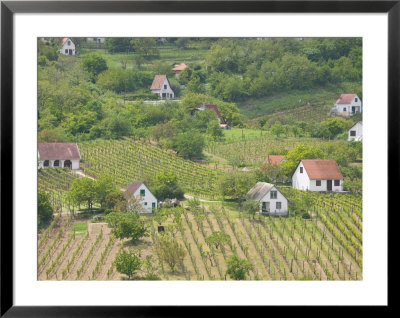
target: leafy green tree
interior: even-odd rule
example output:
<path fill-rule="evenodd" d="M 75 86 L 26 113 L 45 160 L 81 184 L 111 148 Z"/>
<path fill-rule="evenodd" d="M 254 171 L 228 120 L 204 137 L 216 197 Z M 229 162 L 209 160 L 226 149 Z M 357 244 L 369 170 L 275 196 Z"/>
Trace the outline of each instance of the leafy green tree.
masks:
<path fill-rule="evenodd" d="M 198 158 L 203 158 L 203 149 L 205 145 L 204 138 L 200 133 L 194 130 L 191 130 L 186 132 L 180 133 L 173 139 L 173 149 L 180 155 L 184 157 L 189 159 Z"/>
<path fill-rule="evenodd" d="M 316 147 L 302 144 L 300 144 L 288 151 L 287 155 L 285 157 L 285 161 L 281 163 L 283 173 L 287 176 L 290 177 L 299 163 L 303 159 L 323 159 L 325 156 L 321 150 Z"/>
<path fill-rule="evenodd" d="M 260 204 L 258 201 L 247 199 L 249 200 L 247 200 L 243 202 L 241 207 L 242 209 L 242 211 L 249 213 L 251 216 L 252 214 L 253 219 L 255 218 L 255 214 L 259 211 L 260 211 Z"/>
<path fill-rule="evenodd" d="M 105 59 L 103 59 L 100 55 L 93 53 L 89 54 L 82 57 L 82 64 L 85 70 L 90 74 L 92 81 L 96 81 L 98 75 L 102 72 L 108 69 L 108 67 Z"/>
<path fill-rule="evenodd" d="M 132 249 L 131 249 L 127 251 L 123 250 L 116 256 L 115 261 L 115 267 L 117 271 L 128 276 L 128 279 L 131 279 L 134 274 L 139 270 L 140 270 L 142 263 L 142 261 L 136 252 Z"/>
<path fill-rule="evenodd" d="M 210 245 L 213 245 L 218 249 L 220 245 L 228 244 L 231 240 L 230 236 L 226 233 L 222 231 L 213 231 L 211 235 L 206 238 L 206 243 Z"/>
<path fill-rule="evenodd" d="M 53 209 L 50 202 L 50 195 L 44 191 L 39 189 L 38 192 L 38 202 L 37 200 L 38 208 L 38 223 L 41 224 L 47 224 L 53 217 Z"/>
<path fill-rule="evenodd" d="M 272 125 L 271 130 L 272 134 L 276 135 L 278 137 L 285 132 L 285 129 L 283 125 L 278 121 L 277 121 Z"/>
<path fill-rule="evenodd" d="M 175 42 L 175 43 L 179 48 L 180 49 L 185 49 L 189 43 L 190 42 L 190 38 L 186 37 L 180 37 L 182 38 L 178 38 Z"/>
<path fill-rule="evenodd" d="M 72 183 L 69 191 L 67 195 L 69 199 L 75 206 L 79 206 L 85 202 L 89 210 L 92 210 L 93 203 L 96 198 L 96 186 L 95 181 L 89 178 L 76 178 Z"/>
<path fill-rule="evenodd" d="M 227 263 L 227 269 L 226 274 L 228 274 L 232 279 L 237 280 L 245 280 L 249 273 L 254 267 L 252 263 L 249 260 L 245 259 L 240 259 L 238 255 L 234 254 L 229 256 L 226 263 Z"/>
<path fill-rule="evenodd" d="M 221 177 L 218 183 L 218 188 L 222 196 L 226 196 L 235 199 L 240 202 L 244 200 L 247 193 L 254 185 L 255 181 L 255 177 L 251 174 L 245 172 L 241 172 L 237 171 L 237 172 L 226 174 L 225 176 Z"/>
<path fill-rule="evenodd" d="M 204 85 L 200 82 L 200 78 L 196 76 L 195 76 L 191 78 L 191 79 L 187 84 L 185 91 L 185 93 L 191 93 L 203 94 L 205 93 L 205 89 Z"/>
<path fill-rule="evenodd" d="M 123 52 L 128 53 L 133 50 L 130 42 L 132 38 L 113 37 L 115 38 L 106 38 L 105 43 L 105 45 L 107 49 L 110 53 L 114 53 Z"/>
<path fill-rule="evenodd" d="M 211 136 L 214 141 L 221 140 L 222 140 L 224 135 L 221 128 L 220 127 L 218 121 L 211 121 L 207 124 L 207 128 L 206 133 Z"/>
<path fill-rule="evenodd" d="M 119 194 L 121 193 L 117 186 L 114 183 L 112 178 L 108 175 L 103 174 L 97 178 L 95 186 L 96 196 L 96 202 L 97 202 L 102 206 L 100 207 L 105 207 L 106 201 L 112 193 Z"/>
<path fill-rule="evenodd" d="M 183 261 L 186 254 L 185 249 L 182 245 L 178 243 L 178 241 L 173 240 L 167 233 L 161 232 L 155 241 L 154 246 L 154 250 L 161 264 L 166 263 L 173 272 L 177 269 L 176 267 L 179 263 L 183 268 Z"/>
<path fill-rule="evenodd" d="M 153 55 L 158 55 L 159 52 L 156 46 L 156 38 L 134 38 L 134 39 L 130 41 L 134 51 L 139 54 L 146 55 L 144 56 Z"/>
<path fill-rule="evenodd" d="M 180 200 L 184 198 L 184 193 L 179 185 L 177 177 L 175 173 L 171 171 L 163 170 L 157 174 L 155 178 L 154 185 L 153 190 L 154 188 L 154 194 L 158 200 L 164 200 L 168 198 L 171 199 L 175 198 Z"/>
<path fill-rule="evenodd" d="M 144 236 L 148 236 L 148 230 L 146 227 L 144 221 L 140 217 L 139 213 L 135 212 L 112 212 L 104 217 L 105 220 L 112 229 L 112 233 L 119 239 L 129 238 L 133 241 L 137 240 Z"/>

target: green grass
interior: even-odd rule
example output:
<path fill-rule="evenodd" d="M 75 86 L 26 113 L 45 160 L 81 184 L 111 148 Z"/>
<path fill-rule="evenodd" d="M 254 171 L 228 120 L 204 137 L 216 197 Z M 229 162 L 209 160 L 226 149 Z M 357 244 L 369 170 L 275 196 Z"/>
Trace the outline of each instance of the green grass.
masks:
<path fill-rule="evenodd" d="M 86 232 L 87 230 L 87 224 L 86 222 L 84 223 L 74 223 L 72 228 L 72 232 L 76 232 L 74 233 L 79 234 Z"/>

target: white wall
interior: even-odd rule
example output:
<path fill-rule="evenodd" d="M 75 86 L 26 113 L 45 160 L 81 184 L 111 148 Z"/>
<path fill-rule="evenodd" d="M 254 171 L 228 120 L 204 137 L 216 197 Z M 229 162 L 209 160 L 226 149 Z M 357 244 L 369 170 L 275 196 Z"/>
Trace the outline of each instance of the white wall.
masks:
<path fill-rule="evenodd" d="M 302 162 L 300 162 L 295 171 L 295 172 L 292 177 L 292 187 L 296 189 L 303 190 L 311 189 L 310 188 L 310 180 L 305 168 Z M 300 173 L 300 167 L 304 168 L 303 169 L 303 173 Z"/>
<path fill-rule="evenodd" d="M 317 180 L 310 180 L 310 186 L 309 190 L 312 191 L 327 191 L 327 180 L 320 180 L 321 182 L 321 186 L 317 186 L 316 183 Z M 335 186 L 334 183 L 334 179 L 330 179 L 332 180 L 332 191 L 336 192 L 339 191 L 343 191 L 343 187 L 342 186 L 343 180 L 340 180 L 339 184 L 340 184 L 339 186 Z"/>
<path fill-rule="evenodd" d="M 362 128 L 362 123 L 358 122 L 350 129 L 349 128 L 348 137 L 348 141 L 354 140 L 359 141 L 357 140 L 362 140 L 362 133 L 363 135 Z M 350 132 L 352 131 L 356 131 L 356 136 L 350 136 Z"/>
<path fill-rule="evenodd" d="M 286 198 L 274 187 L 266 194 L 266 196 L 260 200 L 260 213 L 262 210 L 262 202 L 269 202 L 270 204 L 270 214 L 275 215 L 287 215 L 288 213 L 288 202 Z M 272 200 L 271 195 L 270 196 L 271 191 L 277 191 L 277 198 Z M 281 209 L 276 209 L 276 202 L 281 202 Z"/>
<path fill-rule="evenodd" d="M 144 213 L 152 213 L 152 203 L 155 203 L 155 208 L 157 208 L 157 200 L 153 194 L 150 191 L 145 184 L 141 184 L 139 188 L 133 193 L 134 197 L 140 200 L 142 204 L 142 206 L 146 212 Z M 140 195 L 140 190 L 143 190 L 141 189 L 145 190 L 145 195 L 144 197 Z M 147 202 L 147 206 L 146 204 Z"/>
<path fill-rule="evenodd" d="M 60 50 L 59 52 L 62 54 L 66 55 L 70 55 L 70 54 L 65 52 L 66 49 L 71 49 L 72 51 L 72 55 L 75 55 L 75 45 L 69 38 L 64 44 Z M 68 42 L 70 42 L 69 46 L 68 43 Z"/>

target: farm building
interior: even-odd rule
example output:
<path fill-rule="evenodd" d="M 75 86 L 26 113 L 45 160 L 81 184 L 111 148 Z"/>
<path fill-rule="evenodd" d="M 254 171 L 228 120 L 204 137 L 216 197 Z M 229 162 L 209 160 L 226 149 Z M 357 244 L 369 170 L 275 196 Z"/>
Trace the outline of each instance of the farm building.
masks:
<path fill-rule="evenodd" d="M 38 143 L 38 164 L 39 168 L 58 167 L 62 168 L 67 167 L 74 170 L 81 168 L 79 164 L 81 158 L 79 149 L 77 143 L 60 143 L 56 142 L 54 143 Z"/>
<path fill-rule="evenodd" d="M 288 214 L 288 201 L 278 189 L 272 184 L 264 182 L 257 182 L 257 184 L 247 193 L 246 198 L 260 202 L 260 213 L 269 213 L 272 215 L 283 216 Z"/>
<path fill-rule="evenodd" d="M 361 113 L 362 111 L 362 104 L 360 98 L 356 95 L 358 94 L 341 94 L 334 105 L 335 106 L 333 110 L 332 111 L 339 114 L 348 116 L 357 113 Z"/>
<path fill-rule="evenodd" d="M 167 98 L 168 99 L 173 99 L 174 97 L 174 93 L 172 89 L 171 88 L 170 84 L 166 75 L 155 75 L 153 82 L 150 88 L 151 92 L 154 93 L 158 94 L 159 98 L 163 99 Z"/>
<path fill-rule="evenodd" d="M 175 65 L 172 69 L 176 75 L 178 75 L 184 70 L 188 67 L 187 66 L 185 63 L 180 63 L 182 64 L 175 64 Z"/>
<path fill-rule="evenodd" d="M 67 55 L 75 55 L 76 53 L 75 49 L 75 45 L 70 38 L 63 38 L 62 42 L 61 43 L 62 46 L 59 52 L 62 54 Z"/>
<path fill-rule="evenodd" d="M 265 163 L 263 164 L 278 164 L 282 162 L 284 158 L 284 156 L 280 155 L 268 155 L 267 160 L 263 162 Z"/>
<path fill-rule="evenodd" d="M 355 141 L 361 141 L 362 139 L 363 132 L 362 131 L 362 121 L 359 121 L 349 129 L 348 136 L 348 141 L 354 140 Z"/>
<path fill-rule="evenodd" d="M 134 197 L 138 200 L 139 200 L 143 208 L 143 213 L 152 213 L 155 208 L 156 210 L 157 206 L 157 199 L 147 187 L 143 181 L 133 181 L 128 187 L 124 194 L 125 199 L 128 201 L 128 206 L 129 208 L 131 202 L 130 202 L 132 197 Z"/>
<path fill-rule="evenodd" d="M 191 110 L 191 114 L 192 116 L 196 114 L 195 113 L 199 111 L 203 111 L 207 109 L 213 109 L 216 114 L 218 119 L 219 125 L 220 123 L 220 128 L 226 129 L 230 129 L 230 128 L 226 123 L 226 122 L 225 118 L 223 118 L 216 104 L 205 104 L 203 101 L 203 104 L 199 107 Z"/>
<path fill-rule="evenodd" d="M 299 190 L 322 191 L 332 191 L 339 192 L 343 191 L 343 177 L 335 160 L 331 159 L 302 159 L 299 163 L 295 171 L 292 176 L 292 187 Z"/>

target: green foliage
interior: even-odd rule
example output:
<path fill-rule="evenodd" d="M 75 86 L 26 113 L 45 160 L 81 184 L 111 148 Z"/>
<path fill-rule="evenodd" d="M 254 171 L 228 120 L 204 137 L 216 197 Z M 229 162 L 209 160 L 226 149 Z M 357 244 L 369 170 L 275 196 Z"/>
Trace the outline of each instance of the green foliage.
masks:
<path fill-rule="evenodd" d="M 140 216 L 137 212 L 112 212 L 104 217 L 104 219 L 112 229 L 112 232 L 114 236 L 121 239 L 128 238 L 134 241 L 139 239 L 144 236 L 148 236 L 148 230 Z"/>
<path fill-rule="evenodd" d="M 158 49 L 156 47 L 156 38 L 135 38 L 130 41 L 130 42 L 134 51 L 139 54 L 147 56 L 150 55 L 158 55 L 159 53 Z"/>
<path fill-rule="evenodd" d="M 101 57 L 100 55 L 93 53 L 92 54 L 84 55 L 82 58 L 82 64 L 84 68 L 89 74 L 91 77 L 92 81 L 96 81 L 98 75 L 109 68 L 107 66 L 106 60 Z"/>
<path fill-rule="evenodd" d="M 67 195 L 68 199 L 76 206 L 80 205 L 86 202 L 88 209 L 92 209 L 93 202 L 96 200 L 96 183 L 92 179 L 86 178 L 76 178 L 72 183 L 69 191 Z"/>
<path fill-rule="evenodd" d="M 304 144 L 300 144 L 288 151 L 287 155 L 285 156 L 285 160 L 282 164 L 282 171 L 286 176 L 291 177 L 291 176 L 299 163 L 301 159 L 323 159 L 325 156 L 323 152 L 319 149 L 317 147 L 305 145 Z"/>
<path fill-rule="evenodd" d="M 115 267 L 117 271 L 128 276 L 128 279 L 131 279 L 134 274 L 141 268 L 142 262 L 142 261 L 136 252 L 132 249 L 131 249 L 127 251 L 126 250 L 122 250 L 116 257 L 114 263 L 115 261 Z"/>
<path fill-rule="evenodd" d="M 231 240 L 230 236 L 226 233 L 222 231 L 213 231 L 211 235 L 206 238 L 206 243 L 210 245 L 213 245 L 218 249 L 220 245 L 229 244 Z"/>
<path fill-rule="evenodd" d="M 255 214 L 259 211 L 260 211 L 260 202 L 253 200 L 248 199 L 242 203 L 241 207 L 242 211 L 249 213 L 251 216 L 252 214 L 253 219 L 255 218 Z"/>
<path fill-rule="evenodd" d="M 282 124 L 278 121 L 277 121 L 272 125 L 271 130 L 272 134 L 276 135 L 278 138 L 281 134 L 285 133 L 285 129 Z"/>
<path fill-rule="evenodd" d="M 123 52 L 126 53 L 132 51 L 132 47 L 130 41 L 132 40 L 129 38 L 125 38 L 119 37 L 117 38 L 106 38 L 105 43 L 107 50 L 111 53 Z"/>
<path fill-rule="evenodd" d="M 234 254 L 234 255 L 229 256 L 226 262 L 227 264 L 227 270 L 226 272 L 232 279 L 237 280 L 245 280 L 250 271 L 254 268 L 253 264 L 248 260 L 244 259 L 240 259 L 238 255 Z"/>
<path fill-rule="evenodd" d="M 230 197 L 239 201 L 243 201 L 248 191 L 253 187 L 255 183 L 255 179 L 253 175 L 245 172 L 240 172 L 236 171 L 236 172 L 228 174 L 221 178 L 220 178 L 218 186 L 221 195 L 224 196 Z"/>
<path fill-rule="evenodd" d="M 157 198 L 157 199 L 162 201 L 168 198 L 171 199 L 183 199 L 184 193 L 179 184 L 176 174 L 173 171 L 161 170 L 155 177 L 154 185 L 153 190 L 154 190 L 154 194 Z"/>
<path fill-rule="evenodd" d="M 171 238 L 167 233 L 161 232 L 157 237 L 154 243 L 154 251 L 157 256 L 159 261 L 161 264 L 166 263 L 173 272 L 177 270 L 176 266 L 179 264 L 183 267 L 183 261 L 186 254 L 184 247 L 176 241 Z"/>
<path fill-rule="evenodd" d="M 338 117 L 334 118 L 330 118 L 325 121 L 322 121 L 317 127 L 316 131 L 312 133 L 313 136 L 332 139 L 339 135 L 339 134 L 347 132 L 349 128 L 353 126 L 354 125 L 353 121 L 344 119 L 345 118 Z"/>
<path fill-rule="evenodd" d="M 38 224 L 46 224 L 50 222 L 53 217 L 53 209 L 50 203 L 50 198 L 49 194 L 44 191 L 39 189 L 38 192 L 38 202 L 37 200 L 38 208 L 37 214 L 38 216 Z"/>
<path fill-rule="evenodd" d="M 174 137 L 172 143 L 172 147 L 177 153 L 185 158 L 191 159 L 196 158 L 203 158 L 203 149 L 205 145 L 204 137 L 198 132 L 194 130 L 191 130 L 186 132 L 180 133 Z"/>

